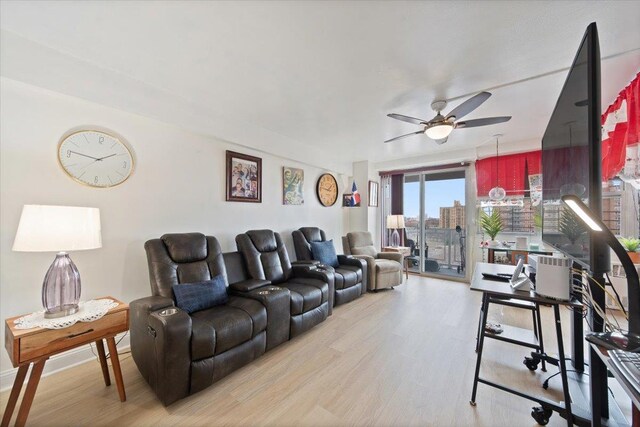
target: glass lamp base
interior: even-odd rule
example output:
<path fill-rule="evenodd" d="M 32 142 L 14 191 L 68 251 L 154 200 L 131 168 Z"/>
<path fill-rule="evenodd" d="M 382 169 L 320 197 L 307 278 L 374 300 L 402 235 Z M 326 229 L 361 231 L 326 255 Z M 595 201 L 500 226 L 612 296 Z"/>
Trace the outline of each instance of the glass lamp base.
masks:
<path fill-rule="evenodd" d="M 398 247 L 400 243 L 400 237 L 398 232 L 395 228 L 391 236 L 391 242 L 390 242 L 392 247 Z"/>
<path fill-rule="evenodd" d="M 81 282 L 79 272 L 67 253 L 59 252 L 56 256 L 45 277 L 42 290 L 42 302 L 45 309 L 45 317 L 50 318 L 63 317 L 74 313 L 78 311 L 78 304 L 81 292 Z"/>
<path fill-rule="evenodd" d="M 75 305 L 66 305 L 58 307 L 53 308 L 48 310 L 44 312 L 44 318 L 55 318 L 64 317 L 78 312 L 79 308 L 77 304 Z"/>

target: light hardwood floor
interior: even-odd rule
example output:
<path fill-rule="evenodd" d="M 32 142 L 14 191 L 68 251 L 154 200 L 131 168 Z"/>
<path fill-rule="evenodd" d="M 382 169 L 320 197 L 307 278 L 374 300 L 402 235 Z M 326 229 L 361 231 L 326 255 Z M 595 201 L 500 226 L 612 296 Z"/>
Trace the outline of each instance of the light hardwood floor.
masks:
<path fill-rule="evenodd" d="M 411 276 L 405 284 L 393 290 L 370 294 L 336 309 L 328 320 L 301 336 L 280 346 L 203 391 L 165 408 L 159 402 L 139 374 L 129 354 L 120 356 L 128 400 L 121 404 L 113 387 L 104 387 L 99 362 L 93 361 L 44 378 L 35 397 L 28 424 L 34 426 L 161 426 L 192 425 L 357 426 L 536 426 L 529 414 L 534 403 L 480 384 L 475 408 L 469 405 L 475 362 L 475 338 L 481 294 L 470 291 L 467 284 Z M 483 376 L 558 400 L 560 381 L 556 376 L 546 391 L 539 386 L 545 378 L 556 370 L 530 372 L 521 362 L 529 349 L 487 339 L 481 372 Z M 495 307 L 489 314 L 489 320 L 530 328 L 530 313 L 507 307 Z M 542 314 L 548 352 L 553 353 L 556 348 L 551 309 L 544 308 Z M 554 413 L 549 425 L 566 425 L 565 421 Z M 9 394 L 5 391 L 0 397 L 3 411 Z M 563 317 L 568 318 L 569 311 L 563 309 Z M 566 320 L 565 335 L 569 324 Z"/>

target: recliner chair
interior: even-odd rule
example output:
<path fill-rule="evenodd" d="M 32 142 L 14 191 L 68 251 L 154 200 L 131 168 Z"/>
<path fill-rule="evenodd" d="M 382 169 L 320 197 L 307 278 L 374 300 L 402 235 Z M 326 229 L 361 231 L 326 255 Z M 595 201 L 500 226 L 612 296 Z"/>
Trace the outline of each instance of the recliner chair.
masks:
<path fill-rule="evenodd" d="M 172 286 L 182 283 L 191 283 L 209 280 L 221 274 L 228 286 L 227 275 L 220 246 L 216 238 L 198 233 L 181 234 L 165 234 L 159 239 L 148 240 L 145 244 L 152 292 L 153 296 L 136 300 L 130 303 L 131 317 L 130 331 L 132 356 L 142 375 L 165 406 L 205 388 L 240 367 L 247 364 L 264 353 L 266 345 L 267 313 L 257 294 L 253 299 L 249 292 L 246 297 L 230 296 L 227 303 L 189 314 L 175 306 Z"/>
<path fill-rule="evenodd" d="M 339 305 L 353 300 L 364 294 L 367 289 L 366 285 L 367 281 L 367 264 L 365 260 L 355 258 L 344 255 L 338 255 L 339 267 L 324 267 L 330 269 L 334 274 L 335 294 L 334 305 Z M 314 261 L 310 242 L 322 242 L 327 241 L 325 232 L 317 227 L 304 227 L 293 231 L 292 234 L 296 255 L 297 261 Z"/>
<path fill-rule="evenodd" d="M 368 266 L 368 289 L 375 291 L 385 288 L 392 288 L 403 283 L 402 269 L 403 261 L 403 254 L 395 252 L 378 252 L 374 247 L 371 233 L 367 232 L 351 232 L 342 238 L 344 253 L 359 258 L 366 259 Z"/>
<path fill-rule="evenodd" d="M 290 339 L 308 330 L 325 320 L 332 311 L 334 288 L 334 281 L 333 274 L 327 271 L 314 270 L 308 265 L 292 266 L 285 246 L 279 234 L 269 230 L 251 230 L 236 236 L 236 243 L 239 251 L 244 257 L 249 275 L 254 279 L 270 281 L 272 285 L 289 289 L 291 294 L 290 309 L 291 322 L 290 327 Z"/>

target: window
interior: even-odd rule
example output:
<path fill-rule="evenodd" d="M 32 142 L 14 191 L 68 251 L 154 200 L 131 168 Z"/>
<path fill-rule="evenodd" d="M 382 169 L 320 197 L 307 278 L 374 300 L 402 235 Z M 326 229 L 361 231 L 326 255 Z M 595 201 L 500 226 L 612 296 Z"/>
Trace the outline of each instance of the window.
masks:
<path fill-rule="evenodd" d="M 492 209 L 494 208 L 499 210 L 503 223 L 503 232 L 508 233 L 527 233 L 532 234 L 536 232 L 536 222 L 538 227 L 541 225 L 538 210 L 532 205 L 529 197 L 513 198 L 502 202 L 500 206 L 486 206 L 491 203 L 485 201 L 481 202 L 481 208 L 485 213 L 490 214 Z M 621 231 L 622 193 L 620 183 L 614 179 L 608 182 L 603 188 L 602 213 L 603 221 L 612 232 L 616 235 L 620 235 Z M 551 206 L 545 210 L 544 224 L 546 228 L 548 226 L 551 231 L 558 229 L 558 223 L 560 215 L 560 205 L 556 206 Z M 482 233 L 482 230 L 478 224 L 478 233 Z"/>
<path fill-rule="evenodd" d="M 536 208 L 531 205 L 531 200 L 527 197 L 523 198 L 510 199 L 498 206 L 488 206 L 483 203 L 480 208 L 487 214 L 491 214 L 493 209 L 497 209 L 502 219 L 503 227 L 502 233 L 526 233 L 531 234 L 536 231 L 535 226 L 536 222 L 535 217 L 536 213 Z M 478 232 L 482 233 L 482 228 L 478 225 Z"/>

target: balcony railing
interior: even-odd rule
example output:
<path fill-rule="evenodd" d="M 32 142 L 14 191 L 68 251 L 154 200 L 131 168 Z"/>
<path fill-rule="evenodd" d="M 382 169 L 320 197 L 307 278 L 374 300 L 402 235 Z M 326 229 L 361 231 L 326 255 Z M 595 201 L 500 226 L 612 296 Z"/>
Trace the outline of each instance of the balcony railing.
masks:
<path fill-rule="evenodd" d="M 426 228 L 424 231 L 424 238 L 420 238 L 420 230 L 418 226 L 414 226 L 405 228 L 407 238 L 415 241 L 414 260 L 410 266 L 410 270 L 415 271 L 420 271 L 419 264 L 420 251 L 424 249 L 425 261 L 425 271 L 430 271 L 435 272 L 439 271 L 446 274 L 445 270 L 454 271 L 457 273 L 462 271 L 463 266 L 461 250 L 460 234 L 455 229 L 441 228 Z"/>

